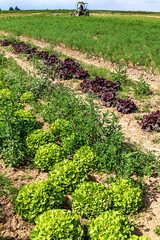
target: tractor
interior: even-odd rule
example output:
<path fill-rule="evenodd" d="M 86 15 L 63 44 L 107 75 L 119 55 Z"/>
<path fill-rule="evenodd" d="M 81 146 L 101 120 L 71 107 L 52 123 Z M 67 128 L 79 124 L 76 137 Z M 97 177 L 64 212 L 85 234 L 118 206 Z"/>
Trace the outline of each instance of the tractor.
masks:
<path fill-rule="evenodd" d="M 87 9 L 88 3 L 81 2 L 77 2 L 76 4 L 77 8 L 75 12 L 75 16 L 82 16 L 80 15 L 85 16 L 89 16 L 89 10 Z"/>

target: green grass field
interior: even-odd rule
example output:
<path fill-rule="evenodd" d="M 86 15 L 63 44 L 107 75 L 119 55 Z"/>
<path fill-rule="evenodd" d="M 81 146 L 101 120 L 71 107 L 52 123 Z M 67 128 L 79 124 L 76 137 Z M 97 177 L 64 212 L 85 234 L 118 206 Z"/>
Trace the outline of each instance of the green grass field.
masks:
<path fill-rule="evenodd" d="M 160 23 L 159 19 L 155 18 L 140 17 L 123 15 L 110 15 L 83 17 L 78 18 L 73 16 L 69 18 L 68 14 L 51 14 L 47 15 L 24 16 L 18 17 L 10 17 L 0 18 L 0 30 L 10 31 L 16 35 L 23 35 L 32 37 L 38 39 L 43 39 L 54 44 L 64 43 L 68 47 L 74 48 L 82 51 L 82 52 L 101 56 L 114 62 L 118 63 L 123 58 L 127 64 L 131 61 L 133 65 L 137 64 L 142 65 L 147 67 L 150 66 L 158 68 L 160 63 L 159 53 L 160 49 Z"/>

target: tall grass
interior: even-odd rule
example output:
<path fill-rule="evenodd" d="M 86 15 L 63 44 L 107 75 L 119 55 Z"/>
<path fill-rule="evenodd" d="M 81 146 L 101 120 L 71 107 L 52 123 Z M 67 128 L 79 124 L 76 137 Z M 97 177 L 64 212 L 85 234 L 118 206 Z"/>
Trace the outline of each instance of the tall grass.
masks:
<path fill-rule="evenodd" d="M 146 66 L 158 67 L 160 63 L 159 53 L 160 49 L 160 23 L 159 19 L 141 17 L 123 16 L 112 16 L 106 15 L 106 17 L 95 16 L 91 17 L 70 17 L 66 14 L 53 15 L 48 15 L 28 16 L 0 18 L 0 30 L 10 31 L 17 35 L 23 35 L 32 37 L 38 39 L 43 39 L 49 42 L 56 44 L 64 43 L 67 46 L 80 50 L 85 53 L 89 53 L 103 57 L 117 63 L 123 58 L 127 64 L 130 60 L 134 64 L 138 64 L 148 67 Z"/>

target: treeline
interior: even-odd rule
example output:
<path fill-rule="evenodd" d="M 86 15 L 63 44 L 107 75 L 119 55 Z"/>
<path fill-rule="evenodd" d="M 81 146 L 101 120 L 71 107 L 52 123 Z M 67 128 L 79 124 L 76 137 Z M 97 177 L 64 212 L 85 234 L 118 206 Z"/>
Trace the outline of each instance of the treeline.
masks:
<path fill-rule="evenodd" d="M 14 11 L 15 10 L 16 11 L 21 10 L 16 6 L 15 8 L 11 7 L 10 6 L 9 11 Z M 1 11 L 2 11 L 1 7 L 0 10 Z"/>

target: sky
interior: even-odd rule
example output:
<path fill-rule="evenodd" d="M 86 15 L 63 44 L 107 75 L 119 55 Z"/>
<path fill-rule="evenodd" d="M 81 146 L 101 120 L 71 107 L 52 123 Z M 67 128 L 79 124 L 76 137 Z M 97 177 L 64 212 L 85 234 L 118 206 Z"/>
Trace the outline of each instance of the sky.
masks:
<path fill-rule="evenodd" d="M 160 0 L 87 0 L 88 4 L 88 8 L 91 10 L 97 9 L 98 10 L 111 10 L 140 11 L 145 11 L 160 12 Z M 17 7 L 22 10 L 39 9 L 47 9 L 51 10 L 56 9 L 75 9 L 76 7 L 76 1 L 74 0 L 0 0 L 0 6 L 1 10 L 7 10 L 11 7 L 15 8 L 15 6 L 19 6 Z"/>

